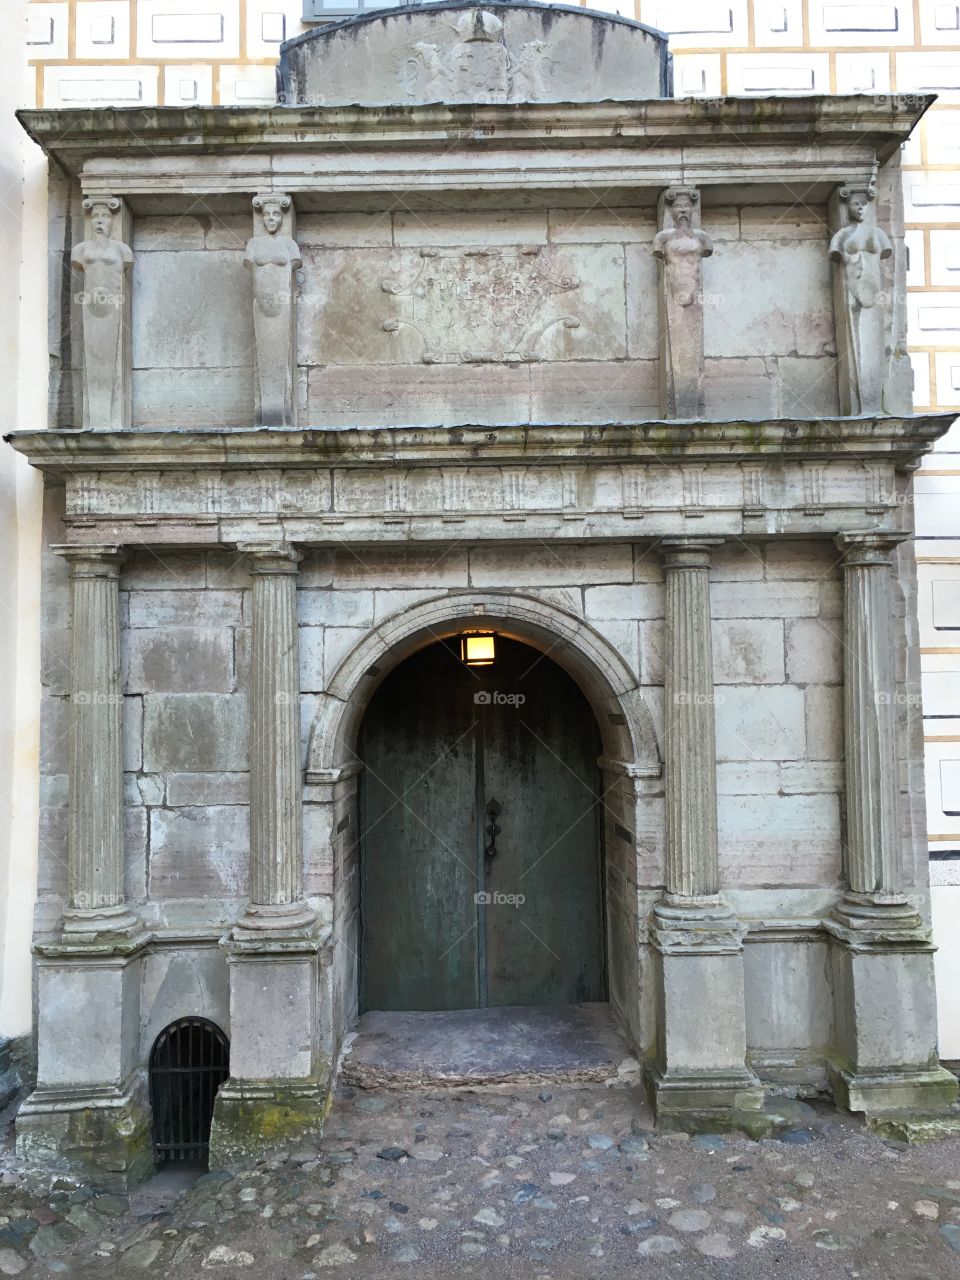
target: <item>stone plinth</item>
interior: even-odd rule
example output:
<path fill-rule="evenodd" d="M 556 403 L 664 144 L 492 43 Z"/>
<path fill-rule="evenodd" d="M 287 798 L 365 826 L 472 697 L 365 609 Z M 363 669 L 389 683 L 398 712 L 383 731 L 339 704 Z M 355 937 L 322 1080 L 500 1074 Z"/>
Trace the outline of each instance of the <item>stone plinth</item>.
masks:
<path fill-rule="evenodd" d="M 210 1145 L 210 1167 L 240 1167 L 268 1149 L 303 1145 L 304 1141 L 319 1140 L 331 1099 L 332 1074 L 330 1061 L 321 1051 L 320 967 L 325 957 L 326 938 L 294 936 L 284 940 L 270 940 L 265 937 L 225 942 L 229 960 L 231 1020 L 231 1075 L 217 1096 Z"/>

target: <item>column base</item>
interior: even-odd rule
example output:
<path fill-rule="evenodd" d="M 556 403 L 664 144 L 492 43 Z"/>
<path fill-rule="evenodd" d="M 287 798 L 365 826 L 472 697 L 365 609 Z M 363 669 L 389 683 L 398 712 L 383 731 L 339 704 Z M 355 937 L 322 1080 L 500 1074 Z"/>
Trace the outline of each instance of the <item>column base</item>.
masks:
<path fill-rule="evenodd" d="M 693 1071 L 685 1075 L 678 1072 L 664 1073 L 652 1065 L 646 1072 L 649 1095 L 655 1112 L 657 1127 L 666 1131 L 705 1132 L 745 1131 L 750 1137 L 761 1138 L 769 1135 L 777 1126 L 777 1121 L 763 1110 L 765 1094 L 758 1077 L 745 1068 L 740 1072 L 712 1073 L 705 1071 Z"/>
<path fill-rule="evenodd" d="M 869 1122 L 886 1115 L 900 1114 L 901 1120 L 909 1113 L 930 1116 L 940 1110 L 946 1110 L 957 1100 L 960 1087 L 956 1077 L 946 1069 L 938 1066 L 928 1070 L 900 1071 L 894 1070 L 872 1073 L 854 1072 L 832 1062 L 827 1067 L 836 1103 L 849 1111 L 864 1113 Z"/>
<path fill-rule="evenodd" d="M 239 940 L 257 938 L 283 938 L 311 932 L 316 924 L 316 914 L 306 901 L 302 899 L 292 903 L 275 905 L 250 904 L 235 927 L 232 935 Z"/>
<path fill-rule="evenodd" d="M 86 1184 L 125 1194 L 152 1174 L 154 1165 L 151 1137 L 151 1115 L 142 1081 L 137 1077 L 122 1088 L 100 1087 L 69 1089 L 38 1088 L 22 1104 L 16 1119 L 16 1154 L 23 1164 L 52 1173 L 62 1173 Z"/>
<path fill-rule="evenodd" d="M 273 1151 L 294 1147 L 312 1147 L 319 1144 L 326 1118 L 332 1104 L 332 1081 L 330 1071 L 308 1079 L 254 1081 L 229 1079 L 221 1088 L 216 1099 L 210 1138 L 209 1168 L 233 1170 L 250 1166 L 260 1157 Z"/>
<path fill-rule="evenodd" d="M 69 908 L 64 910 L 62 925 L 64 943 L 93 941 L 99 939 L 123 939 L 141 932 L 142 926 L 137 916 L 123 903 L 113 906 L 87 909 Z"/>
<path fill-rule="evenodd" d="M 741 1128 L 762 1137 L 772 1125 L 763 1113 L 764 1090 L 757 1076 L 747 1067 L 741 923 L 720 898 L 676 899 L 668 897 L 654 908 L 651 935 L 657 958 L 658 1053 L 646 1072 L 658 1126 L 695 1131 Z"/>
<path fill-rule="evenodd" d="M 904 899 L 881 899 L 879 895 L 848 895 L 824 924 L 832 939 L 836 1026 L 833 1051 L 828 1057 L 828 1071 L 837 1105 L 865 1115 L 869 1127 L 895 1135 L 930 1133 L 931 1137 L 954 1131 L 960 1119 L 949 1111 L 958 1096 L 958 1080 L 938 1064 L 936 1005 L 933 964 L 934 949 L 928 933 L 915 909 Z"/>

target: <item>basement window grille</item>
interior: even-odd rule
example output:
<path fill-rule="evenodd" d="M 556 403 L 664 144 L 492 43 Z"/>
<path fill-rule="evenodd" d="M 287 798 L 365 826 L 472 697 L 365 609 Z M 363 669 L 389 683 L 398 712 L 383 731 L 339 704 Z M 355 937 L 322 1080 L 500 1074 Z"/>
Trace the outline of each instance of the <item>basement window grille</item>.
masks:
<path fill-rule="evenodd" d="M 153 1140 L 155 1160 L 158 1165 L 175 1162 L 207 1162 L 214 1103 L 218 1089 L 229 1075 L 229 1043 L 223 1032 L 213 1023 L 204 1018 L 192 1017 L 173 1022 L 156 1039 L 150 1058 L 150 1097 L 153 1115 Z"/>

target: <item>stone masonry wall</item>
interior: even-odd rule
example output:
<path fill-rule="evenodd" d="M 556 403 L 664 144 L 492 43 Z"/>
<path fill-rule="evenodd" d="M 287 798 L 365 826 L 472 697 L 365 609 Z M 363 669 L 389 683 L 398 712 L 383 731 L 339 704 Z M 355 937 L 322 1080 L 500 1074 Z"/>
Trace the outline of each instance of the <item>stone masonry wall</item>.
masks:
<path fill-rule="evenodd" d="M 811 541 L 726 544 L 715 551 L 712 589 L 722 889 L 751 924 L 746 962 L 752 1042 L 763 1061 L 814 1051 L 830 1034 L 824 944 L 803 928 L 834 898 L 841 879 L 841 583 L 833 544 Z M 214 941 L 236 916 L 246 893 L 248 846 L 247 709 L 250 583 L 244 559 L 227 549 L 201 553 L 131 554 L 121 576 L 128 893 L 168 940 L 147 963 L 144 1042 L 177 1013 L 205 1010 L 226 1026 L 225 968 Z M 423 599 L 466 587 L 517 589 L 585 618 L 640 675 L 643 692 L 662 740 L 664 571 L 653 544 L 506 547 L 332 548 L 307 553 L 301 567 L 299 606 L 304 753 L 312 720 L 339 662 L 379 623 Z M 611 793 L 607 838 L 611 996 L 641 1044 L 649 1026 L 650 981 L 632 943 L 663 883 L 662 783 L 619 780 Z M 335 1022 L 346 1027 L 353 1011 L 357 904 L 355 778 L 327 787 L 307 787 L 305 810 L 305 884 L 334 929 Z M 44 800 L 40 927 L 53 927 L 64 887 L 67 742 L 64 735 L 70 602 L 60 558 L 50 555 L 45 603 Z M 610 831 L 614 822 L 636 833 L 636 860 Z M 916 865 L 909 796 L 903 824 L 910 868 Z M 51 493 L 51 540 L 58 540 L 57 489 Z M 916 733 L 905 692 L 901 733 Z M 801 933 L 801 946 L 781 935 L 785 920 Z"/>
<path fill-rule="evenodd" d="M 650 249 L 657 225 L 651 208 L 303 214 L 295 227 L 305 264 L 298 315 L 300 419 L 313 426 L 452 421 L 475 422 L 600 421 L 659 416 L 657 265 Z M 838 412 L 831 288 L 824 209 L 773 205 L 704 208 L 703 227 L 714 240 L 715 254 L 704 263 L 706 413 L 713 416 L 804 416 Z M 241 259 L 252 225 L 247 215 L 209 213 L 138 218 L 134 226 L 133 385 L 135 426 L 246 426 L 253 422 L 251 281 Z M 79 307 L 73 305 L 71 350 L 79 352 Z M 744 280 L 775 280 L 777 289 L 743 289 Z"/>

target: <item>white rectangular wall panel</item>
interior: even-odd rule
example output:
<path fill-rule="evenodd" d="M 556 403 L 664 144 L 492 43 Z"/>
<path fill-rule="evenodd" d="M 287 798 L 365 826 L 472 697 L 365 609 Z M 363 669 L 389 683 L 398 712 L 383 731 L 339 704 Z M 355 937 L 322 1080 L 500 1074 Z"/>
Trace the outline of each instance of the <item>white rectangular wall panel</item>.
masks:
<path fill-rule="evenodd" d="M 727 61 L 728 92 L 732 94 L 784 94 L 822 92 L 829 92 L 829 56 L 825 54 L 803 54 L 769 53 L 765 54 L 730 54 Z"/>
<path fill-rule="evenodd" d="M 140 58 L 235 58 L 239 56 L 239 0 L 138 0 L 137 21 L 137 53 Z"/>
<path fill-rule="evenodd" d="M 213 104 L 213 72 L 209 64 L 167 66 L 164 70 L 164 104 L 169 106 L 208 105 Z"/>
<path fill-rule="evenodd" d="M 838 0 L 811 0 L 809 7 L 810 42 L 815 47 L 872 46 L 912 46 L 914 38 L 912 0 L 901 0 L 881 2 L 877 0 L 859 0 L 843 3 Z"/>
<path fill-rule="evenodd" d="M 78 3 L 76 11 L 76 53 L 78 58 L 99 60 L 104 59 L 128 60 L 131 54 L 130 41 L 130 7 L 126 0 L 95 0 L 95 3 Z"/>
<path fill-rule="evenodd" d="M 65 59 L 68 55 L 69 17 L 69 4 L 65 3 L 29 4 L 26 11 L 26 57 L 32 60 Z"/>
<path fill-rule="evenodd" d="M 155 66 L 113 66 L 70 66 L 46 68 L 44 74 L 44 102 L 46 106 L 132 106 L 139 105 L 152 106 L 157 104 L 159 69 Z"/>

